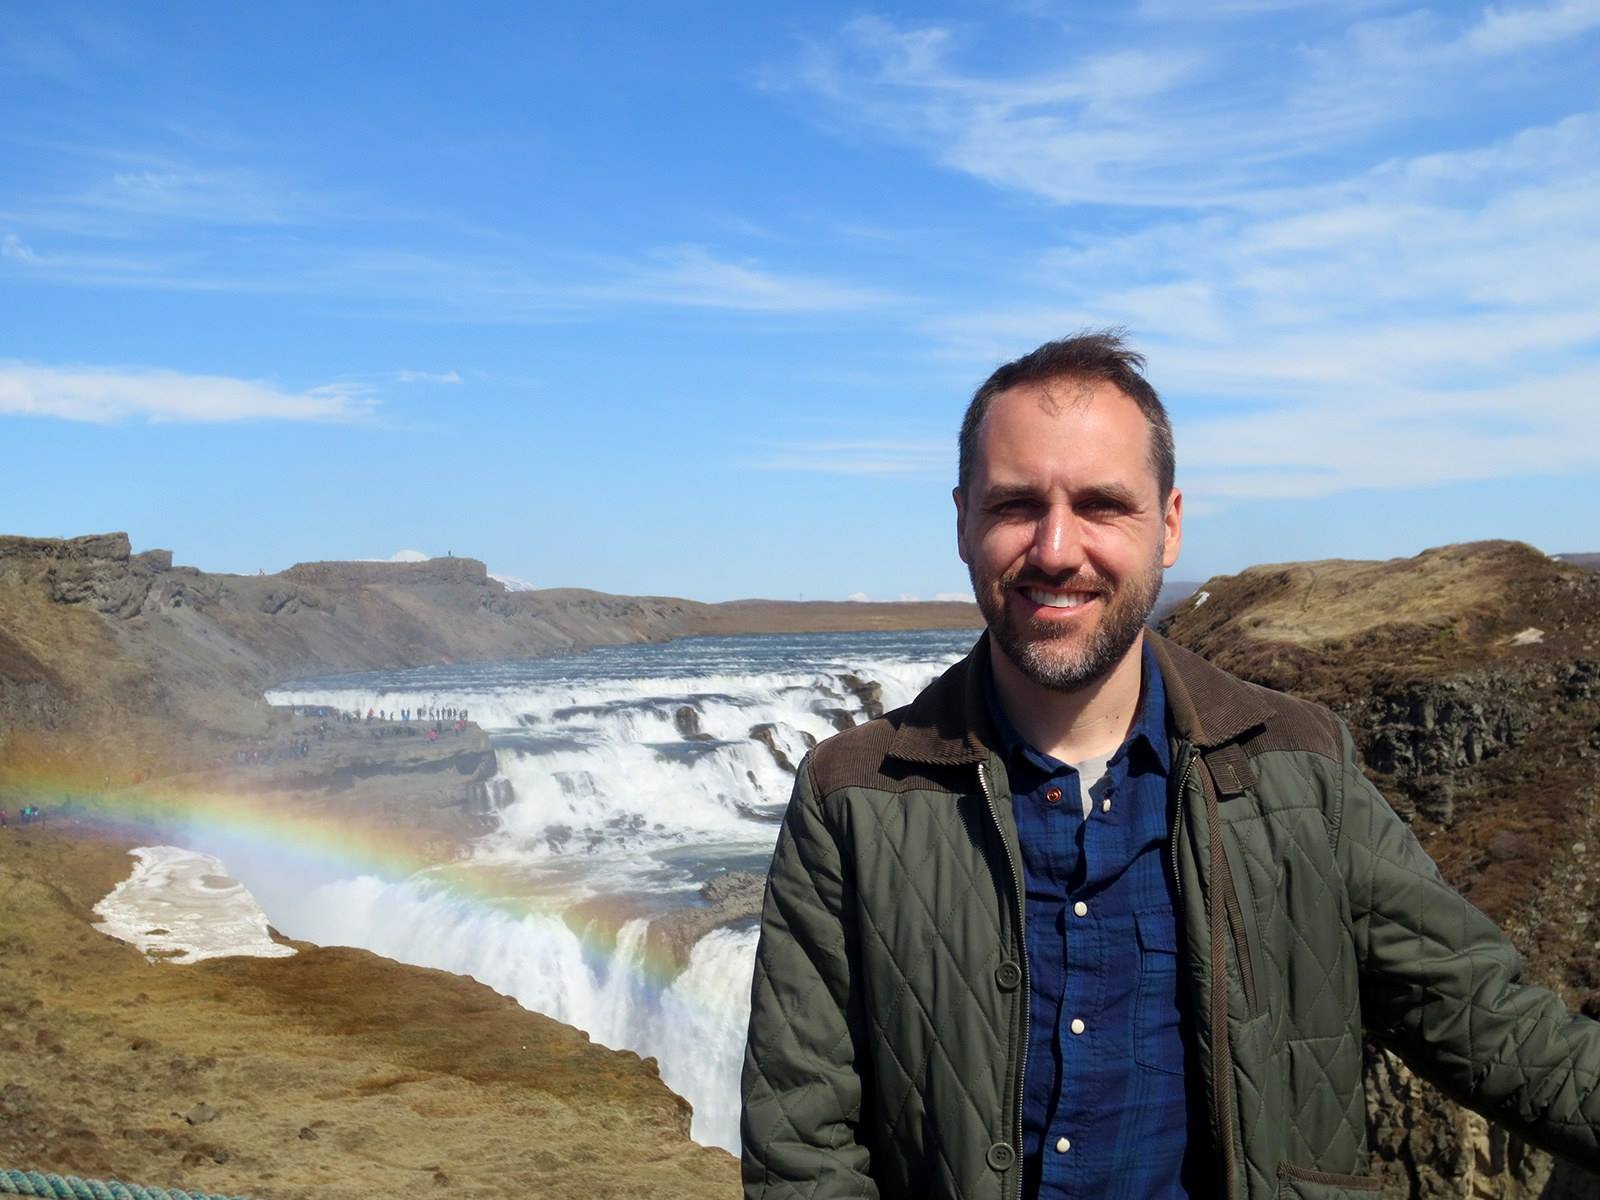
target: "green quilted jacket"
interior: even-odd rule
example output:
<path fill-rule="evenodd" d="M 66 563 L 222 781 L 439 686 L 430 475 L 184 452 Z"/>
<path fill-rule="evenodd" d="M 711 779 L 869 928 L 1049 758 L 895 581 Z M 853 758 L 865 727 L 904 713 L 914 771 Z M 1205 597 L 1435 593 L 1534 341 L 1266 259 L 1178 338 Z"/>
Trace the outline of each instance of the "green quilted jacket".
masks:
<path fill-rule="evenodd" d="M 1376 1193 L 1366 1142 L 1361 1046 L 1363 1027 L 1450 1094 L 1554 1152 L 1600 1166 L 1600 1024 L 1569 1014 L 1550 992 L 1521 982 L 1519 957 L 1493 924 L 1447 886 L 1409 831 L 1359 771 L 1348 730 L 1326 709 L 1241 682 L 1172 643 L 1155 638 L 1176 737 L 1170 865 L 1178 882 L 1195 1054 L 1213 1139 L 1217 1197 L 1366 1197 Z M 803 762 L 774 854 L 764 906 L 744 1071 L 743 1174 L 746 1198 L 1013 1198 L 1020 1194 L 1020 1091 L 1029 1003 L 1020 862 L 1003 761 L 994 751 L 979 680 L 988 667 L 987 638 L 908 707 L 823 742 Z"/>

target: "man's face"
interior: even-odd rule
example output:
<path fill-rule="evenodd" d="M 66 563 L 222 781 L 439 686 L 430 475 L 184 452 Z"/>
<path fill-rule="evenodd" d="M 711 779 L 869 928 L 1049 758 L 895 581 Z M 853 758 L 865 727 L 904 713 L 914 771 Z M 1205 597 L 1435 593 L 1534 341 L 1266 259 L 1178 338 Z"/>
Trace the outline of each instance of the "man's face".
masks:
<path fill-rule="evenodd" d="M 1129 653 L 1156 601 L 1164 569 L 1176 562 L 1181 542 L 1181 495 L 1175 488 L 1163 506 L 1150 459 L 1150 427 L 1135 402 L 1111 383 L 1068 379 L 1019 386 L 997 396 L 981 428 L 967 493 L 955 492 L 959 549 L 998 650 L 1037 686 L 1069 692 L 1104 676 Z"/>

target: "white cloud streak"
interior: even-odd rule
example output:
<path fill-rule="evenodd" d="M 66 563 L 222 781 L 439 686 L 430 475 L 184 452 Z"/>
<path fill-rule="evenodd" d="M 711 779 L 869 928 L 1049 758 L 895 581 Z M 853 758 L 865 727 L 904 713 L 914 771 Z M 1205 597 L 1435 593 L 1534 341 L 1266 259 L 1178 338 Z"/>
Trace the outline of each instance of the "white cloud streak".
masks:
<path fill-rule="evenodd" d="M 621 266 L 614 281 L 579 287 L 579 295 L 625 303 L 756 312 L 800 313 L 878 308 L 898 302 L 890 293 L 811 276 L 773 271 L 752 260 L 733 260 L 715 255 L 704 246 L 686 245 L 661 249 L 637 263 Z"/>
<path fill-rule="evenodd" d="M 0 231 L 0 265 L 55 283 L 156 289 L 329 296 L 379 306 L 387 313 L 437 319 L 516 324 L 574 320 L 624 307 L 714 310 L 761 314 L 799 314 L 877 310 L 903 306 L 907 300 L 889 291 L 722 254 L 700 245 L 667 246 L 630 257 L 564 255 L 557 262 L 531 249 L 522 259 L 501 249 L 491 256 L 464 245 L 444 250 L 354 249 L 335 241 L 253 239 L 248 254 L 217 257 L 145 242 L 126 254 L 46 250 L 50 240 L 102 244 L 123 236 L 78 223 L 68 233 Z M 0 222 L 31 228 L 29 214 L 0 214 Z M 278 218 L 261 217 L 270 226 Z"/>
<path fill-rule="evenodd" d="M 212 375 L 187 374 L 167 369 L 81 366 L 54 367 L 0 362 L 0 415 L 54 418 L 68 421 L 104 424 L 136 419 L 169 423 L 221 423 L 260 420 L 315 422 L 344 422 L 370 417 L 378 402 L 366 386 L 354 384 L 333 384 L 292 393 L 267 382 Z"/>
<path fill-rule="evenodd" d="M 752 459 L 747 465 L 760 470 L 809 472 L 853 476 L 884 476 L 953 474 L 953 440 L 843 439 L 787 442 L 769 453 Z"/>
<path fill-rule="evenodd" d="M 1490 7 L 1465 26 L 1421 9 L 1352 21 L 1338 37 L 1297 48 L 1278 81 L 1257 62 L 1233 63 L 1214 46 L 1165 35 L 1128 48 L 1096 41 L 1092 53 L 1064 54 L 1061 67 L 1028 76 L 979 73 L 956 62 L 963 47 L 951 29 L 865 17 L 848 23 L 832 43 L 810 45 L 794 67 L 768 75 L 770 85 L 812 97 L 835 121 L 922 148 L 941 164 L 994 185 L 1064 204 L 1085 203 L 1163 208 L 1240 207 L 1271 202 L 1270 191 L 1331 175 L 1333 156 L 1385 128 L 1436 112 L 1443 102 L 1493 88 L 1495 64 L 1518 54 L 1555 45 L 1600 27 L 1600 0 L 1559 0 L 1550 4 Z M 1235 17 L 1294 7 L 1287 2 L 1233 5 Z"/>

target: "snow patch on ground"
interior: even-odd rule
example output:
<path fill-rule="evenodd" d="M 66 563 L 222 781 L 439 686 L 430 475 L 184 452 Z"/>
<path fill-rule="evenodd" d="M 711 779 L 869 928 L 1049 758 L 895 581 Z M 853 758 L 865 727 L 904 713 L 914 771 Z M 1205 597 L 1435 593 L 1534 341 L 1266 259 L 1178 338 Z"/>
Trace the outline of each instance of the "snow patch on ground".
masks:
<path fill-rule="evenodd" d="M 509 591 L 515 592 L 540 590 L 540 586 L 515 576 L 505 575 L 489 572 L 489 578 L 499 582 Z"/>
<path fill-rule="evenodd" d="M 1203 605 L 1210 597 L 1210 593 L 1206 591 L 1200 591 L 1196 596 L 1193 603 L 1193 607 L 1197 608 Z"/>
<path fill-rule="evenodd" d="M 1543 630 L 1534 627 L 1530 627 L 1518 633 L 1508 640 L 1512 646 L 1523 646 L 1541 643 L 1545 635 Z"/>
<path fill-rule="evenodd" d="M 95 929 L 134 945 L 152 959 L 182 963 L 227 956 L 281 957 L 296 954 L 294 949 L 270 940 L 267 918 L 248 889 L 227 875 L 222 862 L 213 856 L 171 846 L 148 846 L 130 852 L 138 860 L 129 878 L 116 886 L 93 910 L 101 919 Z"/>

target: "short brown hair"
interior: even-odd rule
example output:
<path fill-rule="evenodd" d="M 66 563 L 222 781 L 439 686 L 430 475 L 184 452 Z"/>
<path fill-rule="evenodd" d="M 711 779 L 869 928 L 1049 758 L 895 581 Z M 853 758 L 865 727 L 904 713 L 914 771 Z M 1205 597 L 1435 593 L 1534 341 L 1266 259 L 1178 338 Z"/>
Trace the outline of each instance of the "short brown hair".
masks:
<path fill-rule="evenodd" d="M 1124 329 L 1085 330 L 1070 337 L 1047 342 L 1028 354 L 1001 366 L 977 389 L 965 413 L 959 436 L 958 489 L 965 495 L 974 469 L 981 425 L 997 396 L 1019 385 L 1061 379 L 1100 380 L 1114 385 L 1136 403 L 1147 421 L 1151 434 L 1150 457 L 1163 504 L 1171 493 L 1175 478 L 1175 448 L 1169 417 L 1157 393 L 1144 376 L 1145 357 L 1126 345 Z"/>

